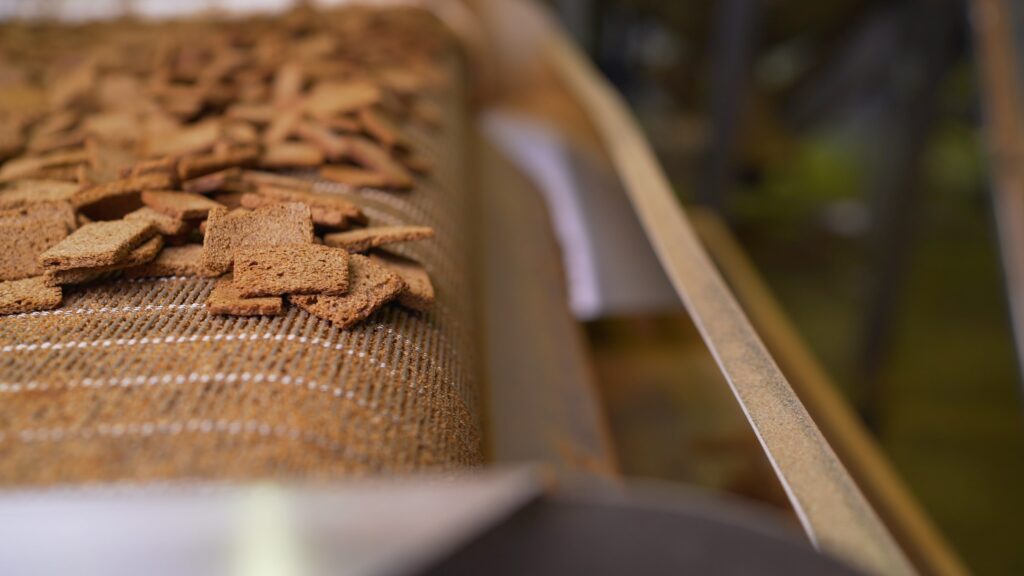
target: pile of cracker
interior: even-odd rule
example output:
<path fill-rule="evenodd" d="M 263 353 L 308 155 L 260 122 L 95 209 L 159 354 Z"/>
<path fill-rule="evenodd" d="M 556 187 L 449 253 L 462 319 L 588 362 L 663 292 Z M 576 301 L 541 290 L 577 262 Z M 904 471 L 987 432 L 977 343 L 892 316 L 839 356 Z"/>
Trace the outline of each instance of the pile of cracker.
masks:
<path fill-rule="evenodd" d="M 419 10 L 350 8 L 326 14 L 299 10 L 277 19 L 153 25 L 126 22 L 75 27 L 4 25 L 0 52 L 0 315 L 55 309 L 70 286 L 90 286 L 121 277 L 197 276 L 218 279 L 206 304 L 211 314 L 279 315 L 287 302 L 344 327 L 356 324 L 390 301 L 420 311 L 430 307 L 435 295 L 428 275 L 419 263 L 386 250 L 387 245 L 431 238 L 434 230 L 421 225 L 371 226 L 359 203 L 361 188 L 416 194 L 417 179 L 429 175 L 430 167 L 403 135 L 402 125 L 437 126 L 440 114 L 432 96 L 448 82 L 438 57 L 444 50 L 432 22 Z M 339 184 L 345 193 L 319 190 L 310 179 L 291 175 L 299 170 Z"/>

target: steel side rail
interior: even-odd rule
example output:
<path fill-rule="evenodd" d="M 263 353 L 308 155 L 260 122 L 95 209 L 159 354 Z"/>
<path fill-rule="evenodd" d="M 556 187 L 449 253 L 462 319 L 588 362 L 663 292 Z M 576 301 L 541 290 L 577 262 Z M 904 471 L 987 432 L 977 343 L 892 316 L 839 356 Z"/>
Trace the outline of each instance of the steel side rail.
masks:
<path fill-rule="evenodd" d="M 690 209 L 689 217 L 709 253 L 798 395 L 833 448 L 911 561 L 922 573 L 940 576 L 962 576 L 970 572 L 925 512 L 860 419 L 840 393 L 837 386 L 803 340 L 726 224 L 713 211 Z"/>
<path fill-rule="evenodd" d="M 985 136 L 990 164 L 990 192 L 999 241 L 999 245 L 1020 373 L 1024 376 L 1024 175 L 1022 149 L 1024 142 L 1024 99 L 1021 92 L 1020 64 L 1014 57 L 1014 26 L 1024 26 L 1021 7 L 1015 17 L 1012 4 L 1001 0 L 972 0 L 971 7 L 974 41 L 980 73 Z"/>
<path fill-rule="evenodd" d="M 591 118 L 662 265 L 719 366 L 755 432 L 813 546 L 874 574 L 914 574 L 914 569 L 819 430 L 752 327 L 699 242 L 648 142 L 622 99 L 572 43 L 556 32 L 547 37 L 546 55 L 557 74 Z"/>

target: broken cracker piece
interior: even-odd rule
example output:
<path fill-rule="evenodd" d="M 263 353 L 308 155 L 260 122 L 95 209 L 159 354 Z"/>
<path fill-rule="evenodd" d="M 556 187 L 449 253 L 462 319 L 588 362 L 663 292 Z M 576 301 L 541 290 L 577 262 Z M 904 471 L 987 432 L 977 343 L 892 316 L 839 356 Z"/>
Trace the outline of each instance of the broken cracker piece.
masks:
<path fill-rule="evenodd" d="M 202 257 L 204 273 L 215 275 L 223 274 L 231 268 L 236 248 L 251 246 L 271 246 L 293 244 L 311 244 L 313 240 L 313 223 L 309 207 L 304 204 L 292 202 L 271 205 L 249 212 L 229 214 L 226 208 L 218 208 L 211 210 L 206 223 Z"/>
<path fill-rule="evenodd" d="M 342 247 L 351 252 L 363 252 L 367 250 L 389 244 L 426 239 L 434 236 L 433 228 L 425 226 L 388 226 L 366 228 L 328 234 L 324 236 L 324 243 L 330 246 Z"/>
<path fill-rule="evenodd" d="M 183 220 L 158 211 L 149 206 L 145 206 L 124 216 L 126 220 L 137 219 L 151 221 L 160 234 L 171 236 L 183 234 L 190 229 L 190 224 Z"/>
<path fill-rule="evenodd" d="M 404 287 L 404 283 L 398 275 L 360 255 L 351 255 L 349 263 L 350 274 L 348 294 L 341 296 L 317 295 L 292 295 L 288 297 L 290 302 L 313 315 L 331 322 L 340 328 L 345 329 L 367 318 L 385 304 L 397 297 Z"/>
<path fill-rule="evenodd" d="M 190 277 L 202 275 L 201 257 L 202 251 L 202 246 L 197 244 L 165 247 L 153 260 L 142 265 L 125 269 L 124 276 L 128 278 L 182 276 Z"/>
<path fill-rule="evenodd" d="M 427 311 L 432 307 L 435 301 L 435 291 L 426 269 L 419 262 L 382 250 L 378 250 L 369 255 L 371 261 L 387 268 L 398 275 L 406 285 L 397 298 L 397 302 L 401 305 L 417 311 Z"/>
<path fill-rule="evenodd" d="M 185 192 L 148 190 L 142 192 L 141 197 L 143 203 L 155 210 L 164 214 L 183 220 L 200 219 L 205 218 L 211 209 L 223 206 L 222 205 L 202 195 Z"/>
<path fill-rule="evenodd" d="M 318 294 L 339 295 L 347 293 L 349 278 L 348 253 L 343 250 L 315 244 L 300 244 L 269 247 L 247 247 L 236 250 L 234 260 L 234 286 L 242 296 L 249 297 L 291 294 Z"/>
<path fill-rule="evenodd" d="M 153 223 L 143 220 L 116 220 L 96 222 L 84 225 L 39 256 L 39 261 L 44 267 L 55 269 L 87 268 L 113 265 L 125 260 L 134 249 L 157 233 Z"/>
<path fill-rule="evenodd" d="M 212 314 L 248 316 L 263 315 L 277 315 L 281 313 L 283 308 L 282 298 L 278 296 L 253 298 L 245 298 L 237 291 L 230 276 L 217 281 L 206 302 L 206 309 Z"/>
<path fill-rule="evenodd" d="M 43 277 L 38 276 L 24 279 L 0 282 L 0 314 L 14 314 L 53 309 L 60 305 L 62 298 L 62 291 L 60 287 L 50 287 L 45 284 Z"/>

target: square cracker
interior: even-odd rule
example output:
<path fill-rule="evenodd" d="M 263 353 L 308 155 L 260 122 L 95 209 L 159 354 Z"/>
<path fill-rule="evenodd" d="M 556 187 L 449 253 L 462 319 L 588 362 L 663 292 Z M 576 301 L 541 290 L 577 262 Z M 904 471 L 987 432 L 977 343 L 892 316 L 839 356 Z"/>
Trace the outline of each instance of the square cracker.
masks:
<path fill-rule="evenodd" d="M 124 261 L 135 248 L 156 234 L 156 229 L 151 222 L 144 220 L 116 220 L 89 223 L 83 226 L 40 255 L 38 260 L 45 268 L 56 269 L 88 268 L 114 265 Z"/>
<path fill-rule="evenodd" d="M 224 207 L 211 210 L 205 228 L 202 257 L 202 263 L 205 274 L 216 275 L 222 274 L 231 269 L 236 248 L 253 246 L 274 246 L 292 244 L 312 244 L 314 236 L 312 219 L 309 207 L 300 203 L 283 203 L 263 207 L 250 212 L 229 213 Z"/>
<path fill-rule="evenodd" d="M 351 255 L 349 263 L 350 274 L 348 294 L 341 296 L 319 295 L 289 295 L 289 301 L 300 308 L 313 315 L 329 321 L 343 330 L 367 318 L 385 304 L 397 297 L 404 287 L 404 283 L 398 275 L 383 267 L 373 263 L 367 257 L 359 255 Z"/>
<path fill-rule="evenodd" d="M 261 315 L 276 315 L 281 313 L 283 308 L 282 298 L 278 296 L 253 298 L 245 298 L 239 294 L 230 277 L 225 277 L 217 281 L 206 302 L 206 308 L 212 314 L 248 316 Z"/>
<path fill-rule="evenodd" d="M 268 247 L 247 247 L 236 250 L 234 260 L 234 286 L 242 296 L 249 297 L 291 294 L 320 294 L 339 295 L 347 292 L 349 280 L 349 254 L 343 250 L 315 244 L 300 244 Z"/>
<path fill-rule="evenodd" d="M 426 269 L 416 261 L 388 252 L 380 250 L 370 254 L 371 261 L 384 267 L 397 274 L 405 284 L 404 288 L 397 298 L 398 304 L 416 311 L 427 311 L 432 307 L 435 301 L 435 291 Z"/>
<path fill-rule="evenodd" d="M 62 298 L 62 291 L 60 287 L 48 287 L 41 276 L 17 280 L 0 282 L 0 314 L 12 314 L 53 309 L 60 305 Z"/>
<path fill-rule="evenodd" d="M 328 234 L 324 236 L 324 243 L 330 246 L 340 247 L 352 252 L 364 252 L 370 249 L 389 244 L 432 238 L 434 234 L 433 228 L 425 226 L 385 226 L 366 228 Z"/>

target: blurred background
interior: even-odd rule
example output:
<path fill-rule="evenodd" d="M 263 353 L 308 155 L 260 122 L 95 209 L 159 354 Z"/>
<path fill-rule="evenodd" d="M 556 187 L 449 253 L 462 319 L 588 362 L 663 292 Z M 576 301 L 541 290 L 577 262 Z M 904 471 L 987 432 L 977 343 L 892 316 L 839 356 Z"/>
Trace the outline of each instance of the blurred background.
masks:
<path fill-rule="evenodd" d="M 544 0 L 634 109 L 711 254 L 789 379 L 840 392 L 927 513 L 970 568 L 980 574 L 1024 574 L 1024 550 L 1016 524 L 1024 511 L 1024 415 L 1019 368 L 993 204 L 995 167 L 986 154 L 984 68 L 971 18 L 977 6 L 961 0 Z M 736 494 L 788 511 L 785 496 L 719 370 L 683 309 L 656 305 L 652 311 L 581 313 L 620 466 L 625 475 L 669 480 Z M 0 1 L 5 14 L 45 13 L 65 2 Z M 129 0 L 66 3 L 86 12 L 101 5 L 133 5 Z M 265 2 L 188 0 L 198 8 Z M 1019 1 L 1005 0 L 1018 22 L 1024 22 Z M 1024 63 L 1024 34 L 1018 34 L 1016 55 Z"/>
<path fill-rule="evenodd" d="M 990 191 L 991 172 L 983 139 L 984 99 L 968 3 L 958 1 L 656 0 L 549 0 L 549 4 L 633 107 L 716 260 L 722 252 L 754 277 L 724 272 L 738 295 L 763 288 L 862 419 L 927 512 L 972 569 L 984 574 L 1024 572 L 1024 547 L 1015 525 L 1024 512 L 1024 425 L 1018 372 Z M 684 481 L 739 493 L 783 506 L 783 498 L 720 374 L 684 313 L 604 318 L 586 324 L 615 440 L 625 473 Z M 706 212 L 727 227 L 700 225 Z"/>

